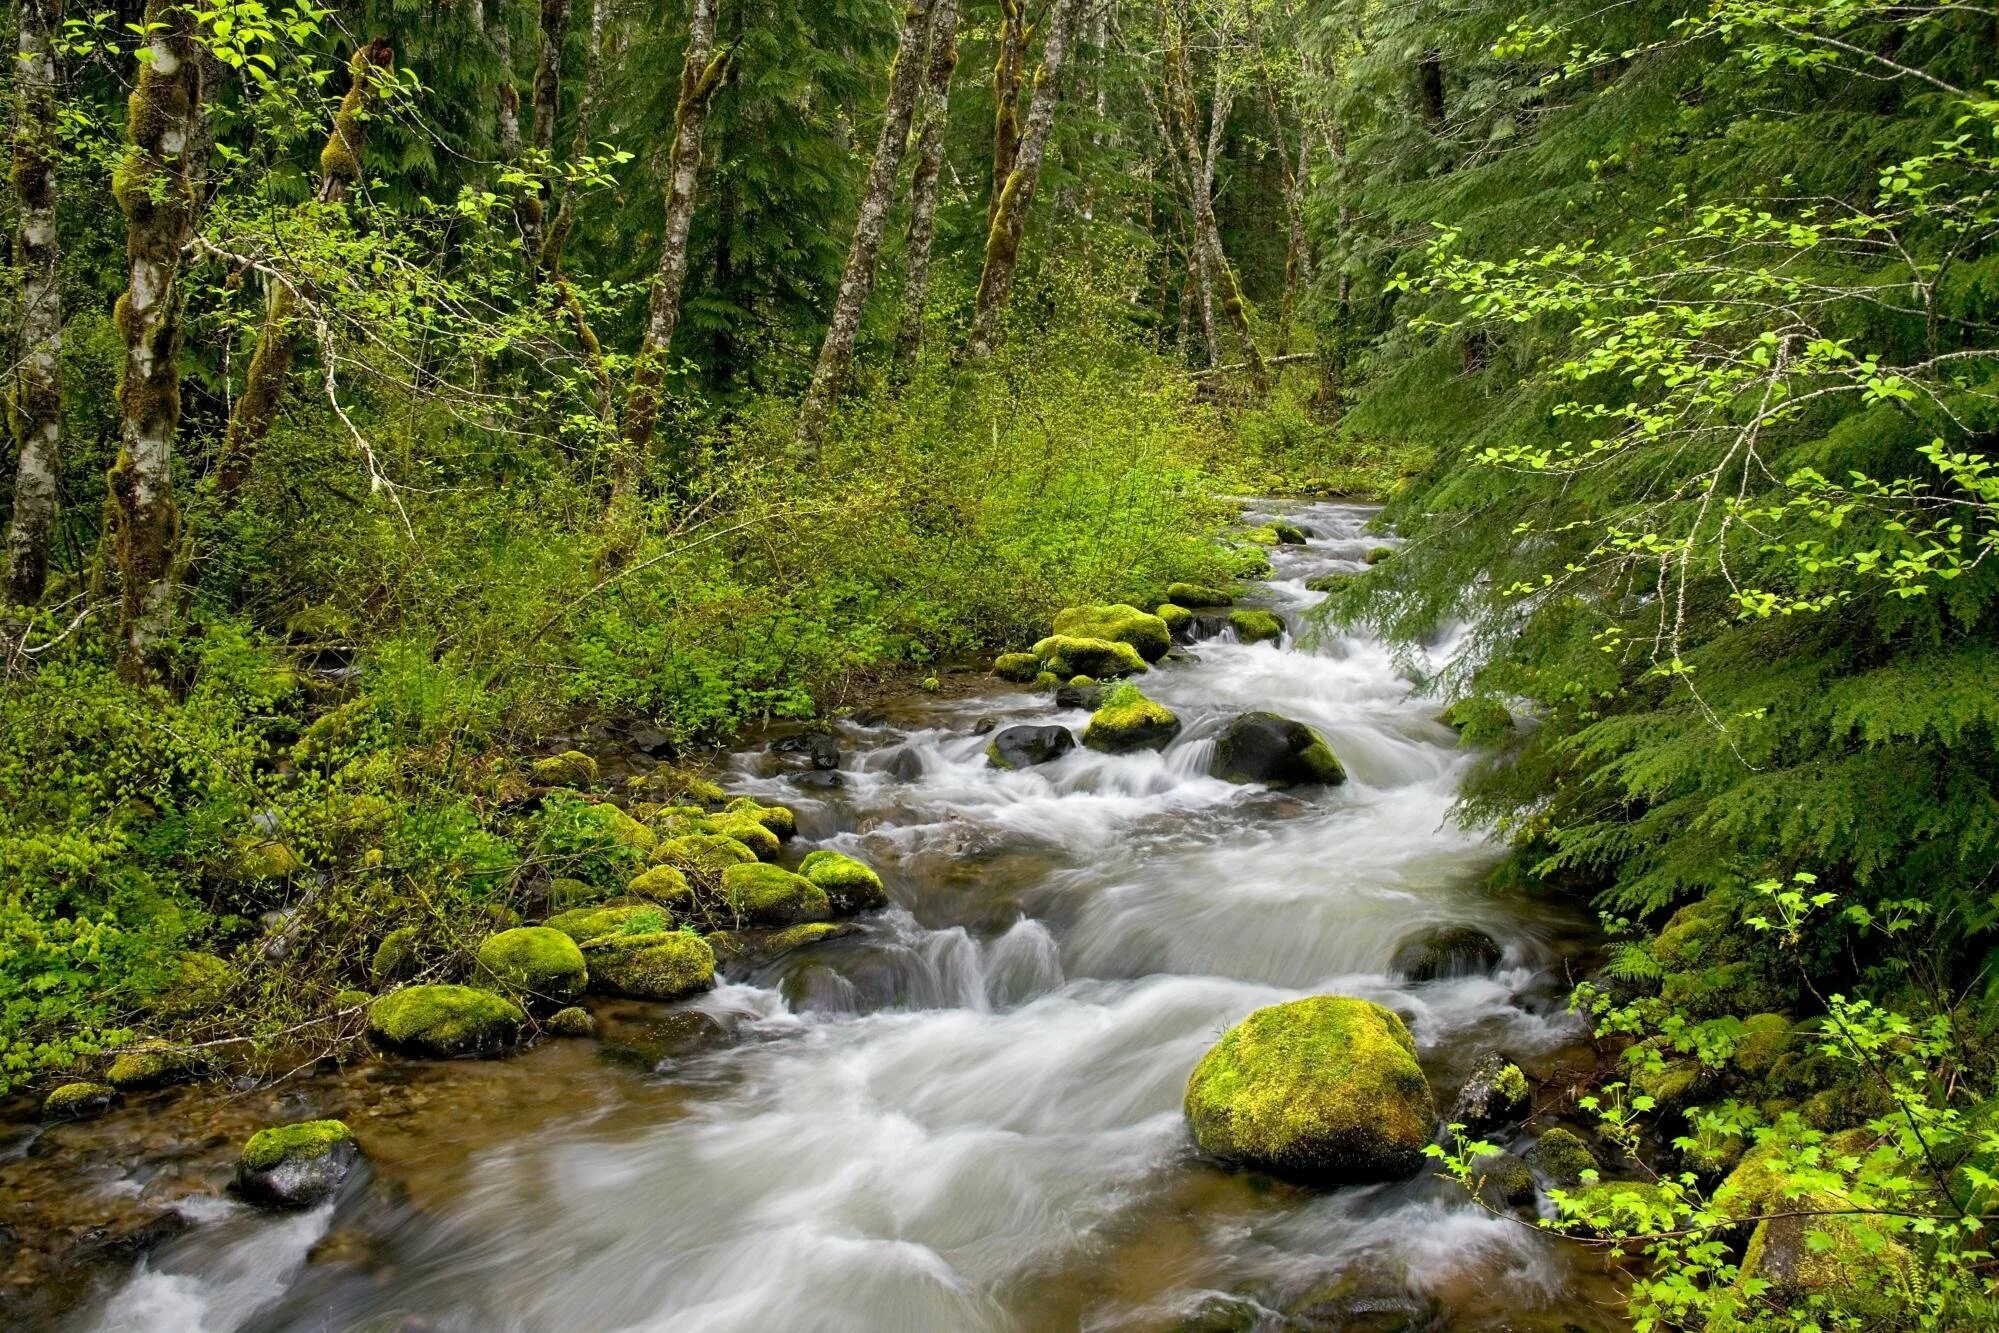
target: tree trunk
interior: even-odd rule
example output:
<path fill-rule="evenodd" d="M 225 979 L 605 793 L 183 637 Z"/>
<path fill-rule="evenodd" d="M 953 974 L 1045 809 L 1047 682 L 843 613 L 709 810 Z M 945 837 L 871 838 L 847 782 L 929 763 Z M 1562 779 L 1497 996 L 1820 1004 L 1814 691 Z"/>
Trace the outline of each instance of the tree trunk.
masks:
<path fill-rule="evenodd" d="M 6 578 L 0 601 L 26 606 L 39 601 L 47 582 L 50 542 L 58 505 L 62 399 L 60 365 L 61 319 L 56 220 L 56 69 L 53 40 L 62 23 L 61 0 L 20 0 L 16 72 L 16 118 L 11 171 L 18 211 L 13 260 L 21 275 L 20 360 L 14 376 L 12 422 L 17 461 L 12 517 L 8 532 Z"/>
<path fill-rule="evenodd" d="M 593 405 L 606 443 L 615 437 L 616 423 L 613 402 L 613 390 L 601 343 L 590 324 L 586 310 L 563 269 L 563 253 L 574 224 L 573 191 L 563 189 L 544 240 L 540 263 L 554 290 L 556 304 L 569 320 L 593 380 Z M 581 162 L 590 152 L 595 110 L 602 96 L 602 59 L 603 37 L 610 0 L 593 0 L 585 58 L 584 87 L 578 105 L 570 151 L 571 163 Z M 552 107 L 557 99 L 553 93 L 547 100 Z"/>
<path fill-rule="evenodd" d="M 1441 51 L 1433 48 L 1424 53 L 1417 65 L 1417 87 L 1420 112 L 1426 125 L 1434 133 L 1442 132 L 1446 121 L 1444 70 Z"/>
<path fill-rule="evenodd" d="M 968 350 L 974 360 L 987 359 L 1003 340 L 1003 323 L 1027 221 L 1060 94 L 1061 79 L 1078 0 L 1054 0 L 1046 22 L 1047 34 L 1015 163 L 1005 183 L 988 233 Z"/>
<path fill-rule="evenodd" d="M 242 391 L 230 416 L 217 473 L 216 489 L 225 509 L 234 502 L 276 417 L 285 390 L 297 343 L 292 321 L 298 294 L 288 283 L 273 279 L 267 299 L 267 313 Z M 315 197 L 322 206 L 338 207 L 359 180 L 369 115 L 380 105 L 380 79 L 393 62 L 393 51 L 386 39 L 379 38 L 358 49 L 350 60 L 350 82 L 321 155 L 321 176 Z"/>
<path fill-rule="evenodd" d="M 180 408 L 178 357 L 178 260 L 192 228 L 191 151 L 198 138 L 202 92 L 200 55 L 191 10 L 164 0 L 148 0 L 144 14 L 149 58 L 141 62 L 130 104 L 127 147 L 113 189 L 127 222 L 128 284 L 113 313 L 126 350 L 119 383 L 120 452 L 108 478 L 108 533 L 120 582 L 119 670 L 134 683 L 157 679 L 173 610 L 179 525 L 171 477 L 172 446 Z"/>
<path fill-rule="evenodd" d="M 1283 295 L 1281 300 L 1275 353 L 1279 356 L 1288 355 L 1299 293 L 1310 280 L 1312 266 L 1303 206 L 1310 165 L 1310 136 L 1301 128 L 1295 168 L 1291 171 L 1287 186 L 1288 235 Z"/>
<path fill-rule="evenodd" d="M 540 0 L 538 55 L 532 87 L 530 142 L 535 151 L 534 170 L 539 179 L 524 187 L 515 205 L 531 276 L 540 277 L 545 271 L 544 238 L 547 184 L 539 177 L 551 164 L 555 126 L 559 110 L 561 72 L 571 10 L 570 0 Z"/>
<path fill-rule="evenodd" d="M 1225 81 L 1222 59 L 1218 52 L 1205 149 L 1194 136 L 1200 110 L 1193 94 L 1184 32 L 1176 25 L 1167 55 L 1169 85 L 1178 104 L 1177 122 L 1194 185 L 1192 199 L 1198 268 L 1206 273 L 1208 290 L 1220 296 L 1223 309 L 1244 348 L 1244 357 L 1253 383 L 1260 391 L 1268 388 L 1268 373 L 1250 325 L 1247 307 L 1236 276 L 1223 251 L 1213 204 L 1213 184 L 1232 98 Z"/>
<path fill-rule="evenodd" d="M 817 453 L 831 406 L 848 379 L 861 317 L 875 282 L 880 244 L 887 221 L 919 91 L 925 76 L 924 52 L 932 18 L 932 0 L 907 0 L 898 50 L 892 67 L 888 100 L 849 251 L 813 376 L 800 410 L 795 439 L 809 458 Z"/>
<path fill-rule="evenodd" d="M 1003 191 L 1017 159 L 1020 135 L 1019 103 L 1024 73 L 1024 59 L 1031 32 L 1025 16 L 1026 0 L 1000 0 L 1001 22 L 999 49 L 994 70 L 993 94 L 995 109 L 994 143 L 987 223 L 989 231 L 998 211 Z"/>
<path fill-rule="evenodd" d="M 893 354 L 897 376 L 906 376 L 921 351 L 945 137 L 948 121 L 948 96 L 958 60 L 957 30 L 959 23 L 958 0 L 938 0 L 933 22 L 917 156 L 910 185 L 910 218 L 906 248 L 907 268 L 903 311 Z"/>
<path fill-rule="evenodd" d="M 715 51 L 717 0 L 693 0 L 668 165 L 664 234 L 659 261 L 651 289 L 646 327 L 633 370 L 633 385 L 625 407 L 624 447 L 619 456 L 616 486 L 628 489 L 640 460 L 651 447 L 657 423 L 659 389 L 663 381 L 688 266 L 687 247 L 702 154 L 702 139 L 710 103 L 726 68 L 729 53 Z"/>

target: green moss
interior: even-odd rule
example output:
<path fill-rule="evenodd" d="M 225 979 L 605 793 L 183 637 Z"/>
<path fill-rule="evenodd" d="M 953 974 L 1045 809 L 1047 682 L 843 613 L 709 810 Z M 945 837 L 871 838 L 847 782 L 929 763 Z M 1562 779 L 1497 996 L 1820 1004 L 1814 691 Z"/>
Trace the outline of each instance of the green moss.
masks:
<path fill-rule="evenodd" d="M 1059 612 L 1052 623 L 1055 636 L 1115 642 L 1130 646 L 1147 662 L 1157 661 L 1170 650 L 1172 633 L 1164 619 L 1127 604 L 1074 606 Z"/>
<path fill-rule="evenodd" d="M 1441 722 L 1460 733 L 1466 743 L 1474 745 L 1489 744 L 1502 738 L 1514 727 L 1514 720 L 1509 709 L 1497 700 L 1486 696 L 1468 696 L 1451 704 L 1441 715 Z"/>
<path fill-rule="evenodd" d="M 1758 1305 L 1793 1305 L 1810 1300 L 1826 1311 L 1855 1320 L 1893 1320 L 1909 1312 L 1909 1250 L 1889 1237 L 1884 1229 L 1863 1219 L 1833 1216 L 1771 1218 L 1756 1225 L 1739 1267 L 1738 1286 L 1747 1294 L 1747 1283 L 1759 1280 L 1768 1286 L 1754 1299 Z"/>
<path fill-rule="evenodd" d="M 1530 1203 L 1535 1199 L 1536 1188 L 1532 1171 L 1522 1159 L 1509 1152 L 1500 1151 L 1481 1155 L 1472 1162 L 1471 1180 L 1475 1194 L 1490 1207 L 1516 1206 Z"/>
<path fill-rule="evenodd" d="M 859 928 L 834 922 L 809 922 L 774 932 L 764 941 L 764 947 L 775 955 L 850 933 Z"/>
<path fill-rule="evenodd" d="M 1014 652 L 999 655 L 994 661 L 993 674 L 1003 679 L 1023 683 L 1031 683 L 1040 670 L 1040 659 L 1032 653 Z"/>
<path fill-rule="evenodd" d="M 677 867 L 658 864 L 637 875 L 628 883 L 626 891 L 629 896 L 644 899 L 670 909 L 675 915 L 684 916 L 694 907 L 694 895 L 686 877 Z"/>
<path fill-rule="evenodd" d="M 1379 546 L 1369 550 L 1364 558 L 1366 564 L 1371 566 L 1379 564 L 1391 558 L 1395 553 L 1394 548 L 1386 546 Z"/>
<path fill-rule="evenodd" d="M 1653 1099 L 1659 1110 L 1671 1110 L 1685 1106 L 1695 1098 L 1703 1084 L 1703 1071 L 1698 1061 L 1691 1059 L 1674 1059 L 1654 1066 L 1641 1061 L 1633 1071 L 1630 1080 L 1634 1090 Z"/>
<path fill-rule="evenodd" d="M 601 890 L 584 880 L 567 877 L 561 877 L 552 880 L 549 886 L 547 897 L 551 907 L 564 908 L 589 903 L 601 896 Z"/>
<path fill-rule="evenodd" d="M 1191 610 L 1169 602 L 1160 604 L 1156 609 L 1155 614 L 1166 626 L 1171 636 L 1180 637 L 1191 631 L 1194 623 L 1194 616 Z"/>
<path fill-rule="evenodd" d="M 550 786 L 588 788 L 598 780 L 599 772 L 598 764 L 592 756 L 577 750 L 568 750 L 555 755 L 534 760 L 530 765 L 530 771 L 537 782 Z"/>
<path fill-rule="evenodd" d="M 107 1069 L 105 1081 L 121 1091 L 151 1088 L 188 1080 L 195 1075 L 199 1068 L 195 1055 L 154 1039 L 117 1055 Z"/>
<path fill-rule="evenodd" d="M 1408 1030 L 1396 1014 L 1369 1001 L 1339 996 L 1318 996 L 1258 1010 L 1226 1033 L 1194 1069 L 1187 1088 L 1184 1110 L 1201 1150 L 1225 1160 L 1297 1176 L 1355 1180 L 1397 1178 L 1417 1171 L 1435 1129 L 1436 1111 Z"/>
<path fill-rule="evenodd" d="M 1733 896 L 1717 893 L 1679 909 L 1653 939 L 1652 952 L 1665 971 L 1692 971 L 1709 965 L 1740 960 L 1740 946 L 1731 929 L 1736 922 L 1736 902 Z"/>
<path fill-rule="evenodd" d="M 1061 677 L 1052 671 L 1041 671 L 1034 679 L 1033 684 L 1038 688 L 1051 690 L 1059 687 L 1063 682 Z"/>
<path fill-rule="evenodd" d="M 588 1011 L 580 1007 L 572 1006 L 556 1011 L 546 1022 L 544 1029 L 549 1035 L 557 1037 L 589 1037 L 595 1035 L 596 1025 L 594 1018 Z"/>
<path fill-rule="evenodd" d="M 832 909 L 827 892 L 805 878 L 775 866 L 760 864 L 731 866 L 722 876 L 721 887 L 724 902 L 747 925 L 787 926 L 801 921 L 823 919 L 831 915 Z"/>
<path fill-rule="evenodd" d="M 153 1003 L 154 1012 L 169 1016 L 182 1017 L 197 1014 L 215 1007 L 225 999 L 238 981 L 238 973 L 227 961 L 213 954 L 189 950 L 176 957 L 174 981 Z"/>
<path fill-rule="evenodd" d="M 731 812 L 712 817 L 704 822 L 701 831 L 727 837 L 750 849 L 758 860 L 774 861 L 782 851 L 779 837 L 755 817 L 745 812 Z"/>
<path fill-rule="evenodd" d="M 1230 613 L 1229 621 L 1240 641 L 1246 644 L 1280 640 L 1286 632 L 1286 625 L 1281 617 L 1270 611 L 1258 609 L 1238 609 Z"/>
<path fill-rule="evenodd" d="M 1572 1189 L 1580 1185 L 1584 1174 L 1598 1170 L 1596 1159 L 1581 1137 L 1566 1128 L 1556 1126 L 1543 1131 L 1526 1152 L 1524 1160 L 1554 1188 Z"/>
<path fill-rule="evenodd" d="M 658 906 L 650 904 L 621 904 L 574 909 L 551 917 L 543 923 L 545 928 L 559 932 L 579 945 L 605 935 L 622 932 L 628 929 L 650 931 L 670 924 L 669 915 Z"/>
<path fill-rule="evenodd" d="M 887 900 L 883 884 L 877 873 L 862 862 L 834 851 L 822 849 L 808 854 L 799 865 L 799 874 L 826 894 L 835 914 L 848 914 L 882 906 Z"/>
<path fill-rule="evenodd" d="M 1105 679 L 1144 672 L 1147 668 L 1144 660 L 1130 644 L 1099 639 L 1076 637 L 1058 634 L 1042 639 L 1034 645 L 1033 651 L 1047 669 L 1063 680 L 1081 674 Z"/>
<path fill-rule="evenodd" d="M 1245 530 L 1241 535 L 1244 540 L 1259 546 L 1271 547 L 1280 543 L 1280 536 L 1273 525 L 1262 525 Z"/>
<path fill-rule="evenodd" d="M 612 934 L 590 941 L 586 949 L 592 987 L 599 992 L 641 999 L 668 1000 L 706 989 L 714 983 L 715 959 L 712 949 L 700 936 L 686 929 L 635 934 Z"/>
<path fill-rule="evenodd" d="M 1075 675 L 1066 683 L 1073 688 L 1082 689 L 1094 688 L 1100 683 L 1094 678 L 1087 675 Z"/>
<path fill-rule="evenodd" d="M 1526 1077 L 1517 1065 L 1509 1063 L 1503 1067 L 1493 1081 L 1493 1088 L 1507 1104 L 1516 1105 L 1527 1101 L 1530 1091 Z"/>
<path fill-rule="evenodd" d="M 1744 1033 L 1737 1039 L 1732 1060 L 1738 1070 L 1752 1077 L 1759 1077 L 1769 1072 L 1792 1042 L 1792 1024 L 1788 1017 L 1780 1013 L 1758 1013 L 1743 1019 Z"/>
<path fill-rule="evenodd" d="M 420 932 L 416 926 L 403 926 L 391 930 L 383 936 L 372 957 L 370 971 L 372 979 L 380 985 L 404 979 L 413 974 L 416 968 Z"/>
<path fill-rule="evenodd" d="M 751 797 L 743 796 L 730 801 L 725 808 L 725 813 L 747 815 L 761 825 L 781 841 L 787 841 L 796 835 L 796 824 L 794 812 L 787 807 L 763 804 Z"/>
<path fill-rule="evenodd" d="M 354 1134 L 345 1123 L 336 1119 L 323 1119 L 261 1129 L 253 1134 L 241 1151 L 240 1164 L 250 1171 L 266 1171 L 288 1160 L 307 1159 L 325 1156 L 340 1144 L 354 1142 Z"/>
<path fill-rule="evenodd" d="M 1697 1018 L 1708 1019 L 1727 1015 L 1767 1011 L 1786 1002 L 1790 998 L 1787 992 L 1771 980 L 1760 965 L 1748 960 L 1668 973 L 1662 981 L 1661 996 L 1667 1003 Z"/>
<path fill-rule="evenodd" d="M 1332 593 L 1340 591 L 1353 582 L 1357 575 L 1349 571 L 1329 571 L 1306 579 L 1305 587 L 1311 591 L 1323 593 Z"/>
<path fill-rule="evenodd" d="M 462 985 L 418 985 L 393 992 L 374 1001 L 369 1010 L 369 1035 L 390 1050 L 437 1058 L 494 1053 L 517 1043 L 526 1015 L 517 1005 L 499 994 Z"/>
<path fill-rule="evenodd" d="M 575 940 L 565 933 L 549 926 L 525 926 L 503 931 L 484 940 L 477 951 L 478 972 L 483 981 L 505 991 L 520 992 L 560 1004 L 582 993 L 587 980 L 584 958 Z"/>
<path fill-rule="evenodd" d="M 331 1005 L 335 1011 L 342 1012 L 361 1008 L 371 1003 L 374 997 L 370 992 L 357 989 L 343 989 L 335 992 L 331 999 Z"/>
<path fill-rule="evenodd" d="M 732 865 L 756 862 L 756 853 L 733 838 L 714 833 L 689 833 L 669 838 L 661 842 L 653 855 L 659 863 L 675 866 L 690 874 L 709 881 L 717 880 Z"/>
<path fill-rule="evenodd" d="M 1133 685 L 1122 684 L 1113 688 L 1091 717 L 1082 737 L 1085 746 L 1107 752 L 1119 752 L 1142 748 L 1163 749 L 1181 729 L 1181 722 L 1170 710 L 1148 698 Z"/>
<path fill-rule="evenodd" d="M 240 881 L 285 878 L 304 870 L 304 863 L 293 849 L 281 841 L 265 838 L 244 838 L 234 843 L 228 857 L 213 869 L 219 878 Z"/>
<path fill-rule="evenodd" d="M 655 851 L 659 840 L 654 831 L 617 806 L 602 804 L 593 807 L 597 818 L 618 844 L 643 855 L 648 855 Z"/>
<path fill-rule="evenodd" d="M 41 1104 L 44 1116 L 53 1119 L 80 1119 L 100 1114 L 114 1102 L 118 1095 L 117 1089 L 105 1083 L 78 1081 L 61 1085 L 50 1092 Z"/>
<path fill-rule="evenodd" d="M 1167 591 L 1168 600 L 1181 607 L 1197 609 L 1227 607 L 1233 605 L 1233 596 L 1226 591 L 1209 586 L 1180 582 L 1169 584 Z"/>

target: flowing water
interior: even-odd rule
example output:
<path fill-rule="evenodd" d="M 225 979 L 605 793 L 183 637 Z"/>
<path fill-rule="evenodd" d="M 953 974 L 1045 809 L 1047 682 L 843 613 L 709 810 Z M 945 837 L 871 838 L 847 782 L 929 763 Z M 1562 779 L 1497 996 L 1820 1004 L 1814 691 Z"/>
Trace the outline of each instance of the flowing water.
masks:
<path fill-rule="evenodd" d="M 1260 1006 L 1323 991 L 1376 998 L 1407 1017 L 1442 1106 L 1479 1055 L 1499 1050 L 1539 1075 L 1588 1056 L 1563 1005 L 1565 960 L 1588 942 L 1576 920 L 1482 890 L 1498 849 L 1448 816 L 1469 755 L 1379 643 L 1356 637 L 1242 646 L 1224 632 L 1142 680 L 1187 726 L 1165 752 L 1106 757 L 1080 748 L 1050 765 L 1007 773 L 985 763 L 986 724 L 1086 720 L 1041 692 L 987 683 L 977 693 L 921 697 L 841 729 L 840 786 L 801 785 L 795 759 L 761 748 L 738 755 L 727 785 L 795 808 L 802 848 L 829 845 L 877 865 L 894 901 L 848 936 L 778 959 L 686 1005 L 603 1005 L 600 1042 L 552 1042 L 513 1060 L 436 1065 L 385 1063 L 302 1081 L 273 1100 L 246 1095 L 199 1141 L 157 1146 L 150 1166 L 104 1170 L 76 1187 L 146 1193 L 179 1209 L 187 1229 L 96 1288 L 76 1326 L 107 1329 L 826 1330 L 1352 1328 L 1614 1328 L 1602 1278 L 1521 1220 L 1489 1214 L 1428 1174 L 1402 1184 L 1314 1191 L 1220 1169 L 1196 1156 L 1179 1112 L 1187 1074 L 1222 1029 Z M 219 1193 L 233 1144 L 272 1115 L 345 1114 L 371 1159 L 335 1202 L 296 1216 L 252 1212 Z M 1306 721 L 1328 735 L 1351 780 L 1322 792 L 1277 794 L 1205 776 L 1218 726 L 1252 707 Z M 1361 567 L 1369 509 L 1341 504 L 1269 505 L 1316 534 L 1306 548 L 1281 548 L 1259 598 L 1301 628 L 1310 574 Z M 1479 925 L 1505 947 L 1495 973 L 1412 985 L 1387 975 L 1398 942 L 1440 923 Z M 120 1116 L 68 1132 L 76 1160 L 115 1151 Z"/>

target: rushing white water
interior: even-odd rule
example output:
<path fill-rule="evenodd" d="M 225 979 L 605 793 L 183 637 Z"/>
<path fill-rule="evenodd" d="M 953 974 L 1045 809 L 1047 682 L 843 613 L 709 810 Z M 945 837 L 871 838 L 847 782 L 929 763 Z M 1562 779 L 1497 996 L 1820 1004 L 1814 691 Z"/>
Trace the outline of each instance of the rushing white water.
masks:
<path fill-rule="evenodd" d="M 676 1102 L 618 1105 L 484 1149 L 445 1202 L 377 1224 L 393 1261 L 365 1278 L 317 1274 L 305 1254 L 328 1226 L 324 1210 L 247 1229 L 238 1214 L 168 1246 L 92 1315 L 99 1327 L 790 1330 L 1165 1328 L 1232 1292 L 1242 1327 L 1345 1327 L 1281 1321 L 1271 1302 L 1341 1282 L 1407 1307 L 1417 1327 L 1471 1327 L 1466 1311 L 1530 1311 L 1564 1299 L 1575 1275 L 1534 1231 L 1478 1210 L 1438 1180 L 1320 1192 L 1249 1182 L 1198 1161 L 1179 1114 L 1187 1074 L 1221 1030 L 1259 1006 L 1328 990 L 1378 999 L 1405 1014 L 1439 1087 L 1489 1049 L 1524 1059 L 1574 1040 L 1575 1025 L 1551 999 L 1549 925 L 1478 891 L 1496 848 L 1448 819 L 1469 756 L 1376 642 L 1335 637 L 1313 647 L 1240 644 L 1224 633 L 1142 680 L 1187 726 L 1165 753 L 1106 756 L 1082 749 L 1020 773 L 990 767 L 978 723 L 1086 719 L 1019 688 L 913 704 L 911 716 L 843 728 L 843 787 L 804 790 L 764 752 L 742 755 L 731 785 L 795 807 L 803 846 L 829 844 L 880 866 L 896 904 L 842 938 L 736 979 L 694 1004 L 733 1033 L 728 1043 L 667 1061 L 649 1077 L 686 1090 Z M 1278 795 L 1205 776 L 1215 733 L 1230 715 L 1252 708 L 1277 711 L 1323 730 L 1351 775 L 1343 787 Z M 1321 503 L 1285 508 L 1318 535 L 1305 550 L 1280 550 L 1267 601 L 1298 624 L 1310 573 L 1361 566 L 1366 509 Z M 1408 985 L 1385 975 L 1397 943 L 1434 923 L 1476 923 L 1507 952 L 1495 974 Z"/>

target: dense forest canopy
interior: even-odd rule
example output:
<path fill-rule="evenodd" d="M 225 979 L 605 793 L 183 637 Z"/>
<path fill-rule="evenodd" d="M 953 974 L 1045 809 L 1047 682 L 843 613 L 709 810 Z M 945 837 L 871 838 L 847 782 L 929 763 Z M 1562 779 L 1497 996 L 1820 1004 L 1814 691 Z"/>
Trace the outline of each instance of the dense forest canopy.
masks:
<path fill-rule="evenodd" d="M 1513 849 L 1498 889 L 1583 897 L 1618 938 L 1580 1002 L 1629 1047 L 1588 1102 L 1650 1167 L 1646 1187 L 1564 1202 L 1563 1226 L 1636 1254 L 1630 1311 L 1642 1327 L 1975 1327 L 1991 1317 L 1999 919 L 1999 648 L 1994 638 L 1999 265 L 1999 5 L 1868 0 L 1409 0 L 398 0 L 353 4 L 20 0 L 11 11 L 6 611 L 0 755 L 0 1089 L 33 1087 L 147 1036 L 251 1061 L 338 1008 L 390 928 L 414 928 L 444 957 L 545 894 L 551 868 L 622 855 L 597 802 L 526 799 L 539 740 L 592 721 L 643 722 L 681 757 L 770 719 L 809 719 L 1037 638 L 1052 611 L 1079 602 L 1159 604 L 1173 581 L 1222 582 L 1257 566 L 1224 497 L 1258 490 L 1379 496 L 1406 547 L 1337 590 L 1326 617 L 1415 645 L 1462 626 L 1472 647 L 1424 687 L 1490 755 L 1461 806 Z M 1759 1278 L 1723 1181 L 1747 1149 L 1783 1184 L 1755 1207 L 1828 1219 L 1813 1241 L 1893 1302 L 1856 1303 L 1838 1282 Z M 1773 1014 L 1810 1032 L 1771 1075 L 1742 1057 Z"/>

